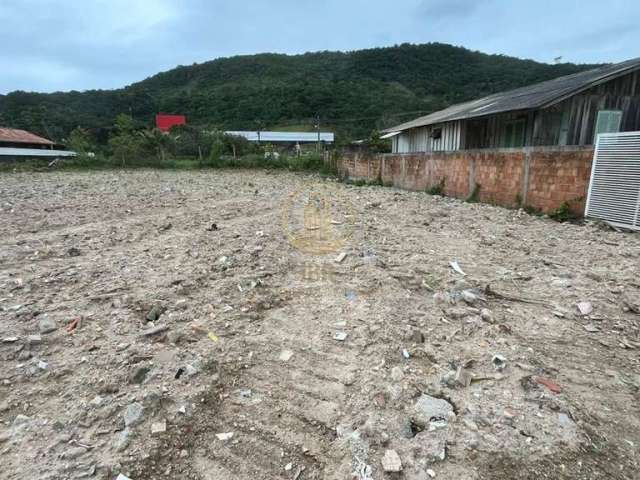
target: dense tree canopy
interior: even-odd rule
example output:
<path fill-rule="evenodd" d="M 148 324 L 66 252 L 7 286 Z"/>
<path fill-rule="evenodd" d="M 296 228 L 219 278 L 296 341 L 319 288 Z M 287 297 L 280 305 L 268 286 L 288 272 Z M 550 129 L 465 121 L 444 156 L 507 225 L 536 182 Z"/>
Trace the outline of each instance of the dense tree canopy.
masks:
<path fill-rule="evenodd" d="M 186 114 L 190 124 L 226 129 L 286 128 L 291 129 L 311 129 L 318 115 L 322 128 L 333 129 L 343 139 L 368 136 L 372 130 L 384 128 L 462 101 L 580 71 L 593 66 L 568 64 L 552 65 L 498 55 L 489 55 L 449 45 L 433 43 L 421 45 L 404 44 L 399 46 L 348 52 L 322 52 L 299 55 L 264 54 L 226 58 L 189 66 L 181 66 L 121 89 L 108 91 L 64 92 L 45 94 L 19 91 L 0 96 L 0 125 L 26 129 L 63 142 L 76 127 L 89 130 L 95 139 L 105 143 L 118 115 L 124 113 L 132 116 L 137 126 L 150 126 L 157 112 Z"/>

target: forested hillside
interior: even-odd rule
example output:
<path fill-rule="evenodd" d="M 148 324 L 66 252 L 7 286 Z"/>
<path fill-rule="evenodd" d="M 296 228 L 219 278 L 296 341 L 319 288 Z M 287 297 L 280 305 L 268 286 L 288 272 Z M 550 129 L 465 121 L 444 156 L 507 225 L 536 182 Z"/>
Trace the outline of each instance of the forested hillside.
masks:
<path fill-rule="evenodd" d="M 204 63 L 177 67 L 121 89 L 107 91 L 65 92 L 46 94 L 19 91 L 0 96 L 0 125 L 28 130 L 62 141 L 74 127 L 80 126 L 92 130 L 99 140 L 105 138 L 118 113 L 130 113 L 138 124 L 150 125 L 156 112 L 187 114 L 189 123 L 224 129 L 286 128 L 297 129 L 312 128 L 316 115 L 320 117 L 322 128 L 333 129 L 344 139 L 368 135 L 372 130 L 389 126 L 461 101 L 579 71 L 594 66 L 569 64 L 551 65 L 504 56 L 486 54 L 447 44 L 404 45 L 348 52 L 319 52 L 300 55 L 262 54 L 219 59 Z"/>

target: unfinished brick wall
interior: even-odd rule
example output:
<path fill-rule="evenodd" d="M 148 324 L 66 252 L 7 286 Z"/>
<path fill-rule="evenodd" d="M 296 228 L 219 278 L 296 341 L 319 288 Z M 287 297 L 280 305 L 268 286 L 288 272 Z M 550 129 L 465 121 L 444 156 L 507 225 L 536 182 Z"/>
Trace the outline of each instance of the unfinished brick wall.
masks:
<path fill-rule="evenodd" d="M 472 150 L 446 153 L 386 154 L 349 153 L 342 156 L 338 163 L 340 173 L 351 178 L 372 181 L 381 180 L 383 184 L 413 190 L 425 190 L 443 183 L 445 195 L 467 199 L 478 185 L 477 193 L 479 201 L 512 207 L 522 204 L 547 212 L 557 209 L 565 202 L 569 202 L 576 213 L 583 214 L 589 183 L 593 150 L 588 148 L 557 147 L 551 148 L 539 147 L 537 148 L 484 150 Z"/>
<path fill-rule="evenodd" d="M 593 149 L 569 152 L 567 151 L 541 151 L 532 153 L 529 166 L 529 186 L 526 198 L 527 203 L 546 212 L 555 209 L 564 202 L 569 202 L 575 212 L 583 216 L 585 208 L 590 178 L 593 155 Z"/>

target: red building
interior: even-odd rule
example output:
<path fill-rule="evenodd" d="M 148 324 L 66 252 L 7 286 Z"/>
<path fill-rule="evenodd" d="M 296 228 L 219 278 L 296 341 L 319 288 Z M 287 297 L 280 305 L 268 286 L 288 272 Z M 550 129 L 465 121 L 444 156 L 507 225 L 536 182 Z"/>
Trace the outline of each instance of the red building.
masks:
<path fill-rule="evenodd" d="M 168 132 L 173 126 L 180 125 L 186 125 L 186 117 L 183 115 L 178 115 L 156 114 L 156 127 L 164 132 Z"/>

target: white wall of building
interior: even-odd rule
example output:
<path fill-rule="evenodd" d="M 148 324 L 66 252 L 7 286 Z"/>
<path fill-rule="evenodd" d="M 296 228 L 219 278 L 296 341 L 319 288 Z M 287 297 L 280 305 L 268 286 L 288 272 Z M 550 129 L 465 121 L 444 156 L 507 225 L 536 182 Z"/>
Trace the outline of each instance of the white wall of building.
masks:
<path fill-rule="evenodd" d="M 409 153 L 426 152 L 455 151 L 460 149 L 462 144 L 462 121 L 455 121 L 439 124 L 426 126 L 404 131 L 393 138 L 392 147 L 393 153 Z M 440 138 L 434 138 L 434 131 L 441 128 Z"/>

